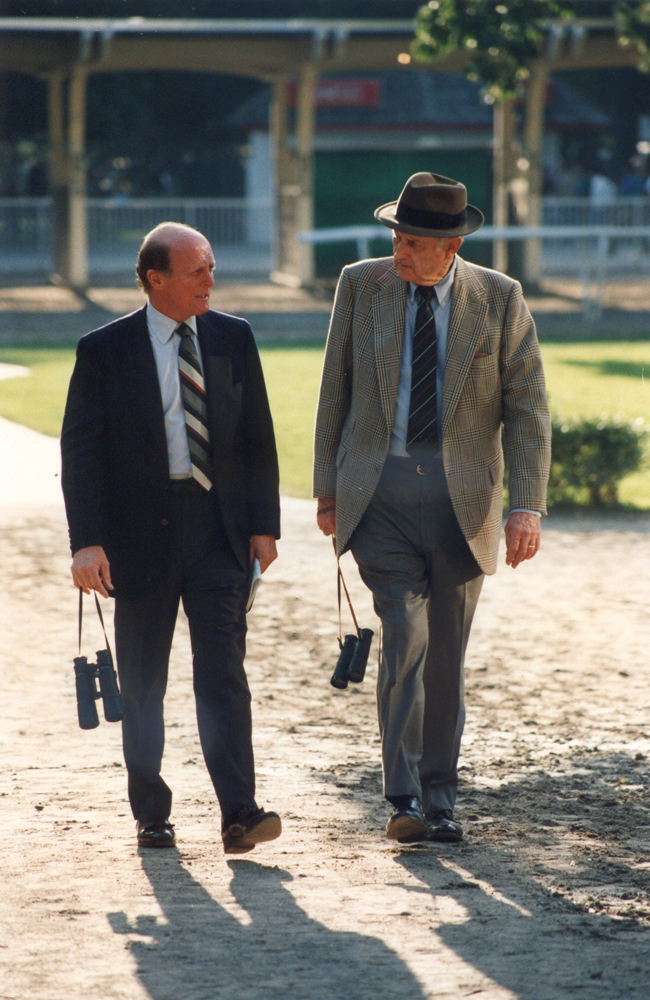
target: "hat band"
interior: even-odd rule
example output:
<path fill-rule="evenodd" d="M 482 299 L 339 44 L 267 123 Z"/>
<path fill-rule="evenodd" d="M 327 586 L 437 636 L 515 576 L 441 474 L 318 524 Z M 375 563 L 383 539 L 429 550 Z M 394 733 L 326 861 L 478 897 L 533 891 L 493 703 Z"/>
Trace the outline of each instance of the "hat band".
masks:
<path fill-rule="evenodd" d="M 399 201 L 396 211 L 396 217 L 399 222 L 416 227 L 435 229 L 445 229 L 458 228 L 466 222 L 466 209 L 456 214 L 440 212 L 434 212 L 418 209 Z"/>

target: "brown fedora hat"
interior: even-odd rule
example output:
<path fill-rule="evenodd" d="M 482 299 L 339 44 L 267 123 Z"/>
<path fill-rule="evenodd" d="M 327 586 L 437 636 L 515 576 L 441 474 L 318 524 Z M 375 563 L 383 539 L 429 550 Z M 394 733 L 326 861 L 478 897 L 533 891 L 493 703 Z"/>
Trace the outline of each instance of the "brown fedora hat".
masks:
<path fill-rule="evenodd" d="M 450 237 L 467 235 L 481 228 L 485 220 L 481 211 L 467 202 L 467 190 L 463 184 L 445 176 L 420 171 L 409 178 L 398 200 L 381 206 L 374 211 L 375 218 L 385 226 L 413 235 L 432 237 Z"/>

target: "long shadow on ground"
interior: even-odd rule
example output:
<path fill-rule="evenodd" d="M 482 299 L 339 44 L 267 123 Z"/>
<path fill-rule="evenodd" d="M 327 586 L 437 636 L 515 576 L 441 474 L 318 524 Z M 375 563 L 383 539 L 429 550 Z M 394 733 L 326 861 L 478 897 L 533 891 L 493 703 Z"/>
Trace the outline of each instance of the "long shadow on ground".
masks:
<path fill-rule="evenodd" d="M 246 913 L 250 922 L 245 924 L 224 909 L 186 869 L 178 852 L 143 852 L 142 864 L 164 915 L 162 921 L 155 916 L 141 916 L 131 925 L 123 912 L 108 915 L 114 932 L 132 935 L 131 948 L 141 982 L 152 1000 L 300 1000 L 376 1000 L 386 996 L 386 985 L 399 983 L 399 1000 L 423 1000 L 423 992 L 405 963 L 381 941 L 363 934 L 333 931 L 306 916 L 285 886 L 293 877 L 277 866 L 264 866 L 247 860 L 228 863 L 234 875 L 229 887 L 237 903 Z"/>
<path fill-rule="evenodd" d="M 495 876 L 495 872 L 514 872 L 512 852 L 494 850 L 474 851 L 472 859 L 450 851 L 412 850 L 397 855 L 396 863 L 424 884 L 414 888 L 410 879 L 403 885 L 407 890 L 452 898 L 466 912 L 466 920 L 443 924 L 436 932 L 440 939 L 462 959 L 514 994 L 520 1000 L 564 1000 L 568 997 L 646 999 L 649 967 L 646 931 L 634 920 L 623 920 L 592 914 L 562 898 L 549 896 L 538 883 L 520 876 Z"/>

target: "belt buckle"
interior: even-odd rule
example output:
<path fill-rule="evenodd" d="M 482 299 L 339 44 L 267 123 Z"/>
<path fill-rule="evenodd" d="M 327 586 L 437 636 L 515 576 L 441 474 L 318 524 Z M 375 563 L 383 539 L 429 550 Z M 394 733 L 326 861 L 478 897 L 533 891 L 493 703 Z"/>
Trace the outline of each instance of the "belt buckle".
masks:
<path fill-rule="evenodd" d="M 425 464 L 418 463 L 416 467 L 416 473 L 422 476 L 427 476 L 431 474 L 432 468 Z"/>

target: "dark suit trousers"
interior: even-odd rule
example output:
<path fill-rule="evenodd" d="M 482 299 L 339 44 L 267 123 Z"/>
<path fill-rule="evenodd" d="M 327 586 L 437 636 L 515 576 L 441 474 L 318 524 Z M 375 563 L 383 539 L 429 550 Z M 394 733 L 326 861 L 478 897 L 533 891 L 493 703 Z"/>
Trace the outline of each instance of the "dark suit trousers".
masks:
<path fill-rule="evenodd" d="M 129 798 L 135 819 L 149 822 L 169 817 L 173 794 L 160 775 L 164 744 L 163 701 L 167 683 L 169 656 L 180 600 L 188 617 L 193 657 L 193 673 L 199 734 L 204 756 L 224 817 L 246 805 L 254 805 L 255 786 L 251 728 L 250 694 L 244 668 L 248 579 L 225 535 L 215 498 L 193 483 L 173 487 L 168 529 L 172 534 L 172 556 L 165 579 L 153 596 L 140 600 L 115 599 L 115 634 L 118 669 L 124 706 L 123 745 L 128 775 Z"/>
<path fill-rule="evenodd" d="M 378 706 L 384 776 L 385 796 L 416 795 L 429 815 L 439 809 L 454 808 L 457 785 L 457 765 L 464 722 L 464 657 L 472 621 L 484 578 L 462 533 L 451 504 L 441 455 L 434 455 L 429 461 L 431 474 L 420 476 L 413 460 L 388 457 L 372 500 L 352 538 L 351 549 L 363 579 L 373 594 L 375 609 L 382 623 L 382 643 L 378 679 Z"/>

